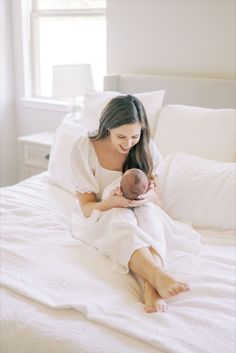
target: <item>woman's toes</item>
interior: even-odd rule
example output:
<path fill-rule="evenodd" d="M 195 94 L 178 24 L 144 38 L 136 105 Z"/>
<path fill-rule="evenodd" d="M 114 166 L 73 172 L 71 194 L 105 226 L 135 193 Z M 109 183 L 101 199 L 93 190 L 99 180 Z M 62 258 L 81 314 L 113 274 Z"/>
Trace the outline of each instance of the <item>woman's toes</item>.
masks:
<path fill-rule="evenodd" d="M 185 291 L 189 290 L 189 288 L 187 284 L 183 283 L 180 282 L 179 285 L 179 292 Z"/>
<path fill-rule="evenodd" d="M 159 304 L 159 311 L 162 312 L 166 311 L 168 309 L 168 305 L 164 302 L 165 303 Z"/>
<path fill-rule="evenodd" d="M 189 290 L 189 288 L 186 284 L 179 282 L 177 283 L 176 284 L 176 285 L 169 289 L 171 290 L 168 291 L 168 295 L 170 296 L 174 296 L 182 292 Z"/>
<path fill-rule="evenodd" d="M 168 292 L 170 298 L 170 296 L 174 296 L 179 293 L 175 293 L 177 292 L 173 289 Z"/>
<path fill-rule="evenodd" d="M 145 311 L 148 313 L 152 313 L 157 311 L 157 308 L 153 305 L 146 305 L 145 307 Z"/>
<path fill-rule="evenodd" d="M 186 291 L 190 290 L 189 286 L 187 285 L 189 284 L 183 283 L 181 281 L 181 287 L 185 289 L 182 289 Z"/>
<path fill-rule="evenodd" d="M 149 305 L 145 305 L 145 310 L 147 313 L 162 312 L 166 311 L 168 308 L 168 307 L 167 303 L 163 300 L 158 300 L 155 304 Z"/>

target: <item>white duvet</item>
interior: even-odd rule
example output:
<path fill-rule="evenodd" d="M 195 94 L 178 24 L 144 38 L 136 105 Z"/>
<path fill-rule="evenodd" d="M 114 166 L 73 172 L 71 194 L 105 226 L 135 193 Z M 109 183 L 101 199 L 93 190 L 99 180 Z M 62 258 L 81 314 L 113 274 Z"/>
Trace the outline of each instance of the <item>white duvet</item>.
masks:
<path fill-rule="evenodd" d="M 3 304 L 2 311 L 2 349 L 3 353 L 52 352 L 62 353 L 101 352 L 132 352 L 211 353 L 234 352 L 236 347 L 235 336 L 236 323 L 235 316 L 235 236 L 232 231 L 218 233 L 206 229 L 202 236 L 203 248 L 200 254 L 177 252 L 173 255 L 167 265 L 168 270 L 175 276 L 189 283 L 191 290 L 169 300 L 169 310 L 164 313 L 146 314 L 143 309 L 141 288 L 131 275 L 119 275 L 112 272 L 110 260 L 99 255 L 96 250 L 72 238 L 70 230 L 71 211 L 74 205 L 73 196 L 59 188 L 48 183 L 46 174 L 25 181 L 17 186 L 2 189 L 1 218 L 1 279 Z"/>

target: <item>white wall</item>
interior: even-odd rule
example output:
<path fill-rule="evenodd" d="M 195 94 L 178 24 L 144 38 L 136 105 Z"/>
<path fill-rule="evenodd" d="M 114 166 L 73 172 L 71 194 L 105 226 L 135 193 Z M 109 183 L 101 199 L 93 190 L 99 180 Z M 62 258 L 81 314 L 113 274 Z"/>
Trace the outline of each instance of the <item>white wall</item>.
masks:
<path fill-rule="evenodd" d="M 0 38 L 0 186 L 4 186 L 13 184 L 17 181 L 16 150 L 16 129 L 15 106 L 14 79 L 13 52 L 12 41 L 11 18 L 11 12 L 9 0 L 0 0 L 0 26 L 1 24 L 0 33 L 1 33 Z"/>
<path fill-rule="evenodd" d="M 107 63 L 108 73 L 142 73 L 151 74 L 156 73 L 225 78 L 235 78 L 236 48 L 236 2 L 227 0 L 189 0 L 185 1 L 179 0 L 108 0 L 107 19 L 108 44 Z"/>

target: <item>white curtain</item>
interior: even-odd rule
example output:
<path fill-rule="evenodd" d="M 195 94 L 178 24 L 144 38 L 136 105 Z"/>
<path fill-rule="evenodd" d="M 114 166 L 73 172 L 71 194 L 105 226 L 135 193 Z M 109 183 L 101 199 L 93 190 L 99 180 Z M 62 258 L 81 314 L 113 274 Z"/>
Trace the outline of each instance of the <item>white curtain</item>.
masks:
<path fill-rule="evenodd" d="M 17 150 L 16 141 L 16 128 L 15 107 L 14 78 L 13 55 L 13 47 L 11 23 L 11 1 L 7 0 L 0 0 L 0 186 L 5 186 L 13 184 L 17 181 L 17 161 L 16 154 Z"/>

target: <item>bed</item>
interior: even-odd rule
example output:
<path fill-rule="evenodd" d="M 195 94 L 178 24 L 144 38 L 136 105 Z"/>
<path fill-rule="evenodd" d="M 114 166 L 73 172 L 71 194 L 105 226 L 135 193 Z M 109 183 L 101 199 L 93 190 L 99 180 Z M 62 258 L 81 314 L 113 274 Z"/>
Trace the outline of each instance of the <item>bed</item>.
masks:
<path fill-rule="evenodd" d="M 179 222 L 191 224 L 201 235 L 201 249 L 198 254 L 186 253 L 176 253 L 168 264 L 169 269 L 174 274 L 182 276 L 190 284 L 191 290 L 169 299 L 169 310 L 164 313 L 146 314 L 143 309 L 141 288 L 131 275 L 122 276 L 112 272 L 109 259 L 100 256 L 96 250 L 73 238 L 71 234 L 71 215 L 75 202 L 70 183 L 64 172 L 68 167 L 70 150 L 76 138 L 77 123 L 66 117 L 58 129 L 51 152 L 48 172 L 27 179 L 16 185 L 1 189 L 1 352 L 6 353 L 121 353 L 191 353 L 234 353 L 236 348 L 235 277 L 235 225 L 236 221 L 235 172 L 236 153 L 235 148 L 235 80 L 202 79 L 165 76 L 124 74 L 107 76 L 104 83 L 105 92 L 91 92 L 86 95 L 80 123 L 86 128 L 93 128 L 97 121 L 97 113 L 108 100 L 119 92 L 136 94 L 143 102 L 148 113 L 153 138 L 164 158 L 164 166 L 161 181 L 164 209 L 171 217 Z M 62 165 L 56 164 L 59 153 Z M 60 144 L 67 140 L 66 148 Z"/>

